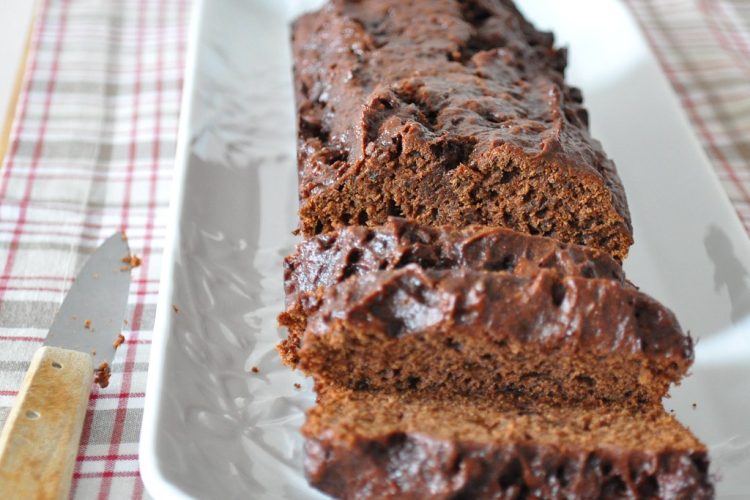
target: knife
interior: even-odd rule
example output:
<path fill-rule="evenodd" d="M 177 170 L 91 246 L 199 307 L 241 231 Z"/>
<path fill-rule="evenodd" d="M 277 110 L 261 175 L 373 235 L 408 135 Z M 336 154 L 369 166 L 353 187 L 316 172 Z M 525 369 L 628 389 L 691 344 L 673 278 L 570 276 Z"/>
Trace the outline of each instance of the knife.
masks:
<path fill-rule="evenodd" d="M 131 257 L 125 233 L 117 233 L 105 241 L 86 262 L 66 296 L 51 326 L 43 346 L 35 352 L 19 393 L 0 436 L 0 499 L 67 499 L 69 493 L 85 415 L 93 381 L 106 387 L 109 377 L 109 367 L 117 347 L 122 341 L 121 332 L 127 304 L 132 268 L 137 258 Z"/>

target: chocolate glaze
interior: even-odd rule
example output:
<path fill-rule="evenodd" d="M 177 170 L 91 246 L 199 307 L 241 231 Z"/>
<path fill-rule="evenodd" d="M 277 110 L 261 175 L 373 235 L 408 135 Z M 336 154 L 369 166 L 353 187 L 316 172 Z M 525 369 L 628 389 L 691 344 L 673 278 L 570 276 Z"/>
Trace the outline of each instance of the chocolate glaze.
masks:
<path fill-rule="evenodd" d="M 473 153 L 478 156 L 499 144 L 512 144 L 530 156 L 556 152 L 567 156 L 573 165 L 617 179 L 612 165 L 586 131 L 588 120 L 582 107 L 580 91 L 566 86 L 563 81 L 566 53 L 553 47 L 553 34 L 537 31 L 520 15 L 511 2 L 438 0 L 429 2 L 387 0 L 378 2 L 335 1 L 327 5 L 320 13 L 306 16 L 296 23 L 295 42 L 299 40 L 297 67 L 303 93 L 300 106 L 302 131 L 323 129 L 326 140 L 322 147 L 346 156 L 347 161 L 354 162 L 365 157 L 367 145 L 372 142 L 391 143 L 392 136 L 408 121 L 428 124 L 425 131 L 436 137 L 449 130 L 453 135 L 478 138 Z M 313 193 L 317 186 L 329 185 L 339 174 L 336 168 L 302 170 L 303 190 Z M 408 102 L 405 95 L 416 95 L 421 102 Z M 425 116 L 422 108 L 436 111 L 436 116 Z M 306 31 L 315 29 L 315 37 Z"/>
<path fill-rule="evenodd" d="M 327 290 L 321 307 L 309 317 L 305 337 L 327 335 L 339 324 L 387 339 L 398 338 L 438 327 L 454 334 L 477 335 L 479 331 L 497 341 L 512 339 L 522 343 L 538 343 L 551 348 L 574 351 L 585 345 L 588 352 L 642 354 L 657 359 L 672 359 L 681 365 L 683 375 L 693 358 L 692 339 L 683 333 L 672 312 L 644 294 L 611 280 L 564 277 L 545 269 L 532 278 L 462 269 L 442 271 L 425 270 L 411 264 L 399 270 L 375 272 L 342 283 Z"/>
<path fill-rule="evenodd" d="M 337 0 L 315 13 L 306 15 L 295 22 L 293 40 L 299 125 L 300 195 L 303 206 L 314 207 L 315 197 L 329 190 L 338 190 L 362 172 L 364 162 L 372 160 L 371 168 L 383 168 L 397 156 L 399 165 L 420 166 L 410 158 L 424 158 L 427 163 L 439 163 L 445 170 L 446 193 L 495 165 L 499 151 L 532 161 L 542 177 L 554 170 L 608 192 L 612 208 L 622 233 L 632 233 L 624 192 L 613 164 L 588 132 L 588 119 L 580 91 L 564 84 L 565 49 L 554 49 L 552 34 L 536 31 L 508 0 L 439 0 L 420 2 L 396 0 L 366 1 Z M 303 215 L 303 233 L 314 234 L 316 228 L 307 226 Z M 617 258 L 623 258 L 628 249 L 616 249 Z M 353 222 L 366 223 L 365 211 L 355 216 L 364 219 Z M 609 210 L 599 206 L 600 218 Z M 465 223 L 466 217 L 455 215 Z"/>
<path fill-rule="evenodd" d="M 510 499 L 533 498 L 556 499 L 578 498 L 583 499 L 646 498 L 711 499 L 714 493 L 708 474 L 708 459 L 705 450 L 666 450 L 653 452 L 615 448 L 567 449 L 530 443 L 477 443 L 439 439 L 417 433 L 394 433 L 376 437 L 348 436 L 342 440 L 331 433 L 323 433 L 307 438 L 305 445 L 305 468 L 309 483 L 335 498 L 348 499 L 362 498 L 435 499 Z"/>
<path fill-rule="evenodd" d="M 548 238 L 524 234 L 507 229 L 482 226 L 471 226 L 459 229 L 450 226 L 432 227 L 392 216 L 385 225 L 376 227 L 348 226 L 335 231 L 306 239 L 297 246 L 295 253 L 284 260 L 284 281 L 287 308 L 301 300 L 300 295 L 309 294 L 321 287 L 332 286 L 352 276 L 360 276 L 374 271 L 398 269 L 412 263 L 426 269 L 441 269 L 462 268 L 493 271 L 506 271 L 519 276 L 531 277 L 542 269 L 549 269 L 564 275 L 610 279 L 623 283 L 625 279 L 621 266 L 606 253 L 595 249 L 564 243 Z"/>
<path fill-rule="evenodd" d="M 385 225 L 374 227 L 350 226 L 306 239 L 298 245 L 296 252 L 284 260 L 284 280 L 286 299 L 286 309 L 279 317 L 279 323 L 288 328 L 288 336 L 280 343 L 278 348 L 283 360 L 293 368 L 298 362 L 298 352 L 307 316 L 321 305 L 321 289 L 371 272 L 398 269 L 412 262 L 426 269 L 464 268 L 493 271 L 504 271 L 521 276 L 533 277 L 539 270 L 548 269 L 563 275 L 610 279 L 627 284 L 621 266 L 604 251 L 565 243 L 539 236 L 533 236 L 503 228 L 472 226 L 460 229 L 449 226 L 432 227 L 392 216 Z"/>

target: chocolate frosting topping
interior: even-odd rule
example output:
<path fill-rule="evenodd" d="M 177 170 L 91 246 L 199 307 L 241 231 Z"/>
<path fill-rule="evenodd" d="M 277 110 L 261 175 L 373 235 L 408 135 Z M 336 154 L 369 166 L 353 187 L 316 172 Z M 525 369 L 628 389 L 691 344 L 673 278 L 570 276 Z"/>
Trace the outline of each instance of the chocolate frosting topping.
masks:
<path fill-rule="evenodd" d="M 355 439 L 350 443 L 335 441 L 325 434 L 309 438 L 305 444 L 305 467 L 309 482 L 322 491 L 341 499 L 368 498 L 391 499 L 426 499 L 481 498 L 492 499 L 541 498 L 550 499 L 679 498 L 701 500 L 714 498 L 714 490 L 708 478 L 708 459 L 706 451 L 690 452 L 681 451 L 641 452 L 634 450 L 600 449 L 592 452 L 585 450 L 561 450 L 557 447 L 528 444 L 474 443 L 436 439 L 425 435 L 396 433 L 378 438 Z"/>
<path fill-rule="evenodd" d="M 542 269 L 550 269 L 564 275 L 609 279 L 625 283 L 624 274 L 620 265 L 604 252 L 595 249 L 559 242 L 549 238 L 528 235 L 503 228 L 476 226 L 459 229 L 448 226 L 436 228 L 392 216 L 385 225 L 372 228 L 352 226 L 306 239 L 298 245 L 295 253 L 284 260 L 285 293 L 287 308 L 299 300 L 301 294 L 309 294 L 321 287 L 331 286 L 352 276 L 360 276 L 374 271 L 400 268 L 412 262 L 426 269 L 446 269 L 463 267 L 476 270 L 505 271 L 521 276 L 532 276 Z"/>
<path fill-rule="evenodd" d="M 522 343 L 537 343 L 574 351 L 585 345 L 587 351 L 605 353 L 642 353 L 653 358 L 671 358 L 685 363 L 684 370 L 693 359 L 692 339 L 684 334 L 672 312 L 646 295 L 613 281 L 560 276 L 552 271 L 541 271 L 533 279 L 504 273 L 481 272 L 462 269 L 444 271 L 424 270 L 412 264 L 398 270 L 377 272 L 339 284 L 328 291 L 321 307 L 308 320 L 308 334 L 325 336 L 336 322 L 344 322 L 385 339 L 415 334 L 438 327 L 455 332 L 465 330 L 471 335 L 486 335 L 494 341 L 511 338 Z"/>

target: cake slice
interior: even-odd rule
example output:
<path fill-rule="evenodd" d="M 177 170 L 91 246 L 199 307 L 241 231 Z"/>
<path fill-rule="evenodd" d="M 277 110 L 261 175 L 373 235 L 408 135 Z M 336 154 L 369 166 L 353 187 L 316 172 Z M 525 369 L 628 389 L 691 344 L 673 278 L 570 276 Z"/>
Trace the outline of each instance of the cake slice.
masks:
<path fill-rule="evenodd" d="M 352 388 L 394 391 L 406 390 L 436 394 L 460 393 L 489 397 L 512 394 L 520 399 L 575 402 L 584 401 L 647 403 L 661 401 L 671 383 L 679 382 L 693 360 L 692 339 L 684 334 L 672 313 L 648 296 L 612 280 L 563 277 L 546 269 L 529 278 L 506 273 L 455 269 L 442 271 L 425 270 L 412 263 L 402 269 L 370 273 L 332 286 L 323 293 L 320 308 L 309 317 L 299 353 L 299 368 L 323 382 Z"/>
<path fill-rule="evenodd" d="M 380 225 L 392 214 L 434 225 L 451 224 L 462 226 L 474 223 L 499 226 L 602 249 L 622 261 L 634 239 L 625 194 L 613 163 L 605 154 L 599 142 L 591 137 L 580 91 L 565 84 L 566 51 L 554 48 L 552 34 L 537 31 L 508 0 L 437 0 L 417 2 L 398 0 L 333 1 L 317 12 L 301 16 L 293 26 L 293 46 L 298 126 L 300 229 L 306 237 L 347 225 Z"/>
<path fill-rule="evenodd" d="M 305 470 L 310 484 L 327 494 L 340 499 L 370 498 L 389 499 L 510 499 L 533 498 L 558 499 L 578 498 L 585 499 L 639 498 L 709 499 L 713 497 L 706 447 L 658 405 L 638 412 L 616 407 L 559 407 L 539 405 L 519 406 L 480 399 L 418 397 L 406 394 L 399 395 L 328 389 L 320 391 L 319 402 L 308 413 L 302 432 L 305 438 Z"/>
<path fill-rule="evenodd" d="M 504 271 L 521 276 L 532 276 L 542 269 L 549 269 L 564 275 L 609 279 L 624 283 L 625 279 L 621 266 L 605 252 L 591 248 L 562 243 L 553 239 L 521 233 L 507 229 L 484 226 L 471 226 L 460 229 L 450 226 L 432 227 L 392 216 L 385 225 L 376 227 L 348 226 L 335 231 L 306 239 L 299 244 L 295 252 L 284 260 L 284 278 L 286 309 L 279 317 L 280 324 L 288 328 L 288 337 L 278 346 L 282 357 L 288 365 L 295 366 L 298 360 L 297 351 L 306 323 L 307 316 L 319 306 L 320 289 L 332 286 L 349 278 L 381 270 L 393 270 L 412 263 L 426 269 L 452 269 L 463 268 L 492 271 Z"/>

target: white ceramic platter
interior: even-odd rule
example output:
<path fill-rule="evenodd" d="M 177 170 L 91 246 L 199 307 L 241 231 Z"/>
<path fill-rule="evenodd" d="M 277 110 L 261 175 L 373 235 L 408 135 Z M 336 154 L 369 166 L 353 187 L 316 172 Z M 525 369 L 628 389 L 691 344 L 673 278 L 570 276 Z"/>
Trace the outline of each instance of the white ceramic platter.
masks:
<path fill-rule="evenodd" d="M 281 366 L 274 347 L 282 335 L 274 320 L 283 304 L 281 259 L 294 248 L 297 206 L 294 115 L 288 21 L 320 2 L 265 0 L 204 0 L 195 7 L 173 195 L 170 235 L 165 253 L 141 442 L 141 469 L 148 491 L 157 498 L 313 498 L 320 495 L 306 485 L 302 472 L 300 428 L 304 410 L 312 401 L 310 383 Z M 710 446 L 720 499 L 750 492 L 750 360 L 750 324 L 739 324 L 750 310 L 750 243 L 668 84 L 630 15 L 618 0 L 518 0 L 521 7 L 539 27 L 556 31 L 560 43 L 570 46 L 569 80 L 583 89 L 594 132 L 617 163 L 628 197 L 637 239 L 625 267 L 631 279 L 674 310 L 685 328 L 699 339 L 693 374 L 666 403 Z"/>

